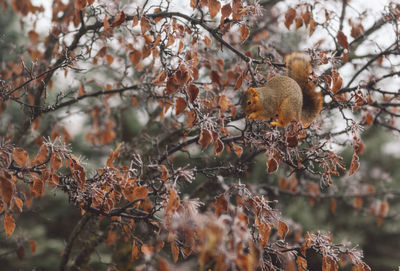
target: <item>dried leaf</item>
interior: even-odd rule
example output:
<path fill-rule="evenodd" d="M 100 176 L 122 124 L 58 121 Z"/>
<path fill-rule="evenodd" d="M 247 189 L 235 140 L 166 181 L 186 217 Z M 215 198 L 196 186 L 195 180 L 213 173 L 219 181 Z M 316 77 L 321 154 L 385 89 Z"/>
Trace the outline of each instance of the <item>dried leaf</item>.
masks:
<path fill-rule="evenodd" d="M 190 6 L 193 10 L 197 7 L 198 3 L 198 0 L 190 0 Z"/>
<path fill-rule="evenodd" d="M 116 16 L 113 21 L 111 25 L 111 27 L 114 27 L 112 28 L 119 26 L 123 23 L 125 22 L 126 16 L 124 12 L 122 11 L 120 11 Z"/>
<path fill-rule="evenodd" d="M 159 86 L 163 84 L 164 84 L 165 78 L 166 80 L 166 75 L 167 75 L 165 70 L 164 70 L 159 74 L 158 74 L 156 78 L 153 80 L 152 84 L 156 85 L 160 85 Z"/>
<path fill-rule="evenodd" d="M 172 241 L 171 244 L 171 250 L 174 263 L 176 263 L 178 259 L 179 253 L 179 249 L 175 241 Z"/>
<path fill-rule="evenodd" d="M 212 140 L 212 136 L 210 131 L 205 129 L 202 129 L 200 135 L 199 141 L 198 142 L 201 146 L 202 150 L 203 150 L 210 144 Z"/>
<path fill-rule="evenodd" d="M 282 221 L 279 221 L 278 224 L 278 234 L 281 238 L 282 239 L 284 240 L 288 231 L 288 227 L 286 223 Z"/>
<path fill-rule="evenodd" d="M 138 248 L 134 243 L 132 246 L 131 257 L 131 261 L 133 262 L 137 260 L 137 258 L 138 260 L 140 256 L 140 252 Z"/>
<path fill-rule="evenodd" d="M 199 93 L 199 89 L 196 85 L 192 84 L 190 85 L 189 85 L 187 89 L 187 93 L 189 97 L 189 100 L 192 104 L 195 101 Z"/>
<path fill-rule="evenodd" d="M 54 171 L 59 169 L 62 165 L 62 161 L 60 157 L 57 153 L 53 153 L 51 156 L 50 163 L 50 167 L 52 172 L 54 172 Z"/>
<path fill-rule="evenodd" d="M 140 21 L 141 30 L 143 35 L 148 31 L 151 29 L 151 25 L 149 21 L 146 17 L 142 17 Z"/>
<path fill-rule="evenodd" d="M 34 196 L 40 196 L 44 195 L 44 184 L 42 180 L 35 178 L 33 179 L 33 183 L 31 191 Z"/>
<path fill-rule="evenodd" d="M 179 96 L 176 100 L 175 114 L 178 115 L 183 112 L 184 112 L 187 106 L 187 104 L 184 98 L 180 97 Z"/>
<path fill-rule="evenodd" d="M 39 34 L 33 30 L 32 30 L 28 32 L 28 36 L 32 44 L 35 45 L 38 43 L 39 39 Z"/>
<path fill-rule="evenodd" d="M 349 170 L 349 176 L 351 176 L 355 173 L 359 166 L 359 158 L 357 154 L 355 153 L 354 152 L 352 159 Z"/>
<path fill-rule="evenodd" d="M 235 154 L 238 158 L 240 158 L 243 152 L 243 148 L 242 147 L 237 145 L 233 145 L 232 148 Z"/>
<path fill-rule="evenodd" d="M 106 54 L 105 57 L 107 64 L 110 65 L 113 63 L 114 59 L 114 57 L 112 55 Z"/>
<path fill-rule="evenodd" d="M 361 197 L 355 197 L 353 200 L 353 206 L 356 210 L 360 210 L 362 208 L 363 202 L 363 198 Z"/>
<path fill-rule="evenodd" d="M 167 167 L 164 165 L 159 166 L 161 167 L 161 171 L 162 173 L 160 177 L 161 179 L 165 181 L 169 176 L 169 173 Z"/>
<path fill-rule="evenodd" d="M 33 254 L 36 252 L 37 248 L 37 242 L 33 240 L 29 240 L 29 244 L 32 255 Z"/>
<path fill-rule="evenodd" d="M 225 194 L 222 194 L 216 198 L 215 209 L 215 213 L 218 217 L 219 216 L 222 214 L 227 212 L 228 210 L 228 204 L 227 200 L 225 196 Z"/>
<path fill-rule="evenodd" d="M 197 114 L 195 110 L 193 110 L 195 109 L 191 110 L 187 113 L 188 117 L 188 122 L 187 124 L 188 128 L 194 127 L 193 126 L 197 118 Z"/>
<path fill-rule="evenodd" d="M 240 31 L 241 43 L 245 43 L 243 42 L 249 37 L 250 31 L 248 27 L 246 25 L 242 24 L 240 28 Z"/>
<path fill-rule="evenodd" d="M 75 8 L 78 10 L 82 10 L 86 5 L 87 1 L 85 0 L 75 0 Z"/>
<path fill-rule="evenodd" d="M 19 166 L 24 168 L 26 165 L 26 164 L 28 157 L 28 153 L 24 150 L 21 148 L 15 148 L 12 154 L 13 158 L 15 161 Z"/>
<path fill-rule="evenodd" d="M 336 213 L 337 203 L 336 199 L 331 199 L 331 211 L 334 216 Z"/>
<path fill-rule="evenodd" d="M 105 245 L 108 246 L 113 244 L 113 242 L 114 244 L 117 238 L 117 235 L 115 231 L 109 230 L 108 233 L 107 238 L 105 242 Z"/>
<path fill-rule="evenodd" d="M 212 18 L 213 18 L 217 15 L 221 8 L 221 3 L 217 0 L 208 0 L 208 5 L 211 19 Z"/>
<path fill-rule="evenodd" d="M 11 201 L 15 193 L 15 184 L 10 180 L 2 175 L 0 175 L 1 194 L 4 201 L 8 207 L 10 207 Z"/>
<path fill-rule="evenodd" d="M 6 239 L 7 238 L 14 232 L 15 228 L 15 222 L 11 215 L 9 213 L 5 212 L 4 215 L 4 227 L 6 235 Z"/>
<path fill-rule="evenodd" d="M 303 24 L 303 20 L 302 17 L 298 16 L 296 19 L 296 30 L 300 28 Z"/>
<path fill-rule="evenodd" d="M 285 17 L 285 27 L 286 25 L 287 29 L 289 29 L 294 20 L 296 16 L 296 10 L 292 8 L 291 8 L 286 12 Z"/>
<path fill-rule="evenodd" d="M 219 97 L 218 101 L 218 105 L 220 108 L 222 113 L 226 111 L 228 108 L 230 104 L 229 100 L 228 99 L 225 95 L 223 95 Z"/>
<path fill-rule="evenodd" d="M 242 85 L 243 77 L 243 75 L 241 74 L 236 81 L 234 88 L 234 90 L 235 90 L 239 89 Z"/>
<path fill-rule="evenodd" d="M 315 29 L 316 26 L 315 21 L 312 17 L 310 20 L 309 35 L 310 36 L 314 33 Z"/>
<path fill-rule="evenodd" d="M 337 42 L 338 40 L 339 45 L 346 49 L 349 49 L 349 46 L 346 35 L 341 31 L 338 31 L 337 38 Z"/>
<path fill-rule="evenodd" d="M 146 187 L 142 186 L 138 186 L 134 188 L 133 192 L 133 196 L 134 200 L 142 199 L 146 199 L 148 194 L 148 189 Z"/>
<path fill-rule="evenodd" d="M 296 259 L 297 267 L 298 267 L 298 271 L 305 271 L 309 270 L 307 268 L 307 262 L 305 258 L 300 255 L 298 255 Z"/>
<path fill-rule="evenodd" d="M 267 172 L 269 173 L 273 173 L 278 169 L 278 165 L 277 161 L 273 158 L 272 158 L 268 160 L 266 164 L 267 166 Z"/>
<path fill-rule="evenodd" d="M 137 50 L 134 50 L 129 53 L 129 58 L 131 62 L 132 62 L 134 66 L 137 66 L 142 58 L 142 52 Z"/>
<path fill-rule="evenodd" d="M 23 202 L 20 198 L 16 197 L 14 197 L 14 203 L 17 207 L 20 212 L 22 212 L 23 206 Z"/>
<path fill-rule="evenodd" d="M 232 7 L 231 9 L 230 3 L 225 4 L 221 9 L 222 19 L 222 21 L 225 17 L 226 18 L 230 16 L 232 12 Z"/>

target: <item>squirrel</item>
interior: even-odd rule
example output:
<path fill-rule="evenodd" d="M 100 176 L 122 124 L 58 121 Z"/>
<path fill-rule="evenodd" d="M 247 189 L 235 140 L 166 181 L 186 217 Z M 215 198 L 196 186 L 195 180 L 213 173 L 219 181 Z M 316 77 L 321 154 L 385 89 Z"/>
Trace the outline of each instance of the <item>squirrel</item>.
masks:
<path fill-rule="evenodd" d="M 265 86 L 258 88 L 250 88 L 244 91 L 244 101 L 243 105 L 245 113 L 247 119 L 252 120 L 252 119 L 259 120 L 272 119 L 269 125 L 282 127 L 287 125 L 293 121 L 301 121 L 306 124 L 310 124 L 315 117 L 319 114 L 322 108 L 322 96 L 321 92 L 315 92 L 316 85 L 308 79 L 311 72 L 311 62 L 308 56 L 303 53 L 294 52 L 285 57 L 287 72 L 287 76 L 275 76 L 270 79 Z"/>

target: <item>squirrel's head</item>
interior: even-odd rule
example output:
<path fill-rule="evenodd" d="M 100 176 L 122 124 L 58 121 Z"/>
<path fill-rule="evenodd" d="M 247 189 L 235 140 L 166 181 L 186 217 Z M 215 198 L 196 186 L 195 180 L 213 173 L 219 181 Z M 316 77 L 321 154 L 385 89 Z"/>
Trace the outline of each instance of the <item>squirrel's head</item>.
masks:
<path fill-rule="evenodd" d="M 244 90 L 242 100 L 242 107 L 247 117 L 250 113 L 256 112 L 260 110 L 260 103 L 259 96 L 257 90 L 251 87 L 251 88 Z"/>

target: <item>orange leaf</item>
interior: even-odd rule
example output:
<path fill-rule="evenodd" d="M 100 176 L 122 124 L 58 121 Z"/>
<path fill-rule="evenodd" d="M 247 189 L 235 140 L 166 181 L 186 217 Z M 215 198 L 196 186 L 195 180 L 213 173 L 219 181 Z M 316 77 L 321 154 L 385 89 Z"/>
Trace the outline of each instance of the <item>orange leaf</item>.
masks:
<path fill-rule="evenodd" d="M 134 243 L 132 246 L 131 257 L 131 261 L 133 262 L 138 259 L 139 259 L 140 255 L 140 252 L 138 248 Z"/>
<path fill-rule="evenodd" d="M 142 57 L 142 55 L 141 51 L 135 50 L 133 50 L 133 51 L 129 53 L 129 58 L 131 62 L 132 62 L 134 66 L 137 66 L 139 63 Z"/>
<path fill-rule="evenodd" d="M 28 32 L 28 36 L 31 41 L 33 45 L 37 44 L 39 40 L 39 34 L 33 30 L 32 30 Z"/>
<path fill-rule="evenodd" d="M 198 142 L 201 146 L 202 150 L 203 150 L 210 144 L 212 140 L 212 136 L 210 131 L 205 129 L 202 129 L 200 135 L 199 141 Z"/>
<path fill-rule="evenodd" d="M 107 64 L 110 65 L 113 63 L 114 59 L 114 57 L 112 55 L 106 54 L 105 57 Z"/>
<path fill-rule="evenodd" d="M 179 253 L 179 249 L 175 241 L 172 241 L 171 244 L 171 250 L 173 258 L 174 263 L 176 263 L 178 259 Z"/>
<path fill-rule="evenodd" d="M 349 49 L 349 46 L 346 35 L 341 31 L 338 31 L 337 38 L 339 45 L 346 49 Z"/>
<path fill-rule="evenodd" d="M 386 217 L 389 211 L 389 205 L 387 201 L 385 200 L 383 201 L 382 201 L 379 208 L 378 215 L 382 217 Z"/>
<path fill-rule="evenodd" d="M 85 95 L 84 85 L 82 84 L 81 83 L 78 91 L 78 97 L 80 97 L 84 95 Z"/>
<path fill-rule="evenodd" d="M 142 186 L 138 186 L 134 188 L 133 192 L 133 196 L 134 200 L 142 199 L 146 199 L 146 198 L 148 194 L 148 189 L 146 187 Z"/>
<path fill-rule="evenodd" d="M 176 112 L 175 110 L 176 115 L 178 115 L 183 112 L 184 112 L 187 106 L 187 104 L 184 98 L 180 97 L 179 96 L 176 100 Z"/>
<path fill-rule="evenodd" d="M 152 81 L 152 84 L 158 85 L 162 85 L 164 82 L 166 78 L 166 71 L 164 70 L 159 74 L 158 74 L 156 78 Z"/>
<path fill-rule="evenodd" d="M 232 12 L 232 9 L 229 2 L 228 4 L 226 4 L 221 8 L 221 12 L 222 16 L 223 19 L 229 17 Z"/>
<path fill-rule="evenodd" d="M 243 152 L 243 148 L 242 147 L 237 145 L 233 145 L 232 148 L 237 157 L 238 157 L 240 158 Z"/>
<path fill-rule="evenodd" d="M 279 221 L 278 224 L 278 234 L 281 238 L 282 239 L 284 240 L 288 231 L 288 227 L 286 223 L 282 221 Z"/>
<path fill-rule="evenodd" d="M 116 232 L 111 230 L 109 230 L 108 233 L 107 238 L 105 242 L 105 245 L 108 246 L 113 244 L 114 243 L 115 243 L 117 236 Z"/>
<path fill-rule="evenodd" d="M 31 191 L 34 196 L 39 196 L 44 195 L 44 184 L 42 180 L 34 178 L 34 179 Z"/>
<path fill-rule="evenodd" d="M 162 180 L 166 180 L 169 176 L 169 173 L 167 167 L 165 165 L 161 165 L 161 169 L 162 173 L 160 177 Z"/>
<path fill-rule="evenodd" d="M 334 216 L 336 213 L 337 203 L 336 199 L 331 199 L 331 211 Z"/>
<path fill-rule="evenodd" d="M 188 117 L 188 128 L 194 127 L 193 126 L 197 118 L 197 114 L 195 110 L 194 109 L 192 110 L 187 113 Z"/>
<path fill-rule="evenodd" d="M 39 164 L 43 164 L 46 160 L 49 153 L 49 152 L 46 145 L 44 144 L 42 145 L 41 145 L 37 154 L 34 161 L 34 164 L 38 165 Z"/>
<path fill-rule="evenodd" d="M 246 25 L 242 24 L 240 28 L 241 43 L 243 43 L 248 37 L 250 33 L 250 31 L 248 27 Z"/>
<path fill-rule="evenodd" d="M 199 91 L 199 88 L 195 85 L 192 84 L 188 86 L 187 91 L 189 98 L 190 102 L 193 103 L 196 99 L 198 95 Z"/>
<path fill-rule="evenodd" d="M 168 41 L 166 45 L 166 47 L 168 47 L 174 44 L 175 42 L 175 37 L 170 33 L 168 33 Z"/>
<path fill-rule="evenodd" d="M 14 203 L 17 207 L 20 212 L 22 212 L 23 206 L 23 202 L 20 198 L 16 197 L 14 197 Z"/>
<path fill-rule="evenodd" d="M 25 168 L 28 157 L 28 153 L 24 150 L 20 148 L 15 148 L 12 154 L 13 158 L 18 165 Z"/>
<path fill-rule="evenodd" d="M 242 73 L 238 78 L 235 84 L 234 89 L 235 90 L 239 89 L 242 85 L 243 78 Z"/>
<path fill-rule="evenodd" d="M 361 197 L 355 197 L 353 200 L 353 206 L 356 210 L 360 210 L 362 206 L 363 202 L 363 198 Z"/>
<path fill-rule="evenodd" d="M 197 7 L 198 1 L 199 0 L 190 0 L 190 6 L 193 10 L 194 9 Z"/>
<path fill-rule="evenodd" d="M 222 112 L 225 112 L 228 108 L 230 104 L 230 103 L 226 96 L 225 95 L 221 95 L 223 96 L 220 96 L 218 100 L 218 104 Z"/>
<path fill-rule="evenodd" d="M 286 25 L 287 29 L 289 29 L 294 20 L 296 16 L 296 10 L 292 8 L 291 8 L 286 12 L 285 17 L 285 27 Z"/>
<path fill-rule="evenodd" d="M 4 227 L 6 235 L 6 239 L 7 238 L 14 232 L 15 228 L 15 224 L 14 220 L 11 215 L 6 212 L 4 215 Z"/>
<path fill-rule="evenodd" d="M 57 153 L 53 153 L 51 156 L 50 163 L 51 171 L 54 172 L 54 171 L 59 169 L 62 165 L 62 161 L 60 157 Z"/>
<path fill-rule="evenodd" d="M 296 260 L 298 269 L 300 271 L 305 271 L 309 270 L 307 268 L 307 262 L 305 258 L 299 255 L 298 255 Z"/>
<path fill-rule="evenodd" d="M 215 140 L 214 141 L 214 154 L 215 156 L 220 154 L 224 149 L 224 145 L 222 141 L 218 138 Z"/>
<path fill-rule="evenodd" d="M 33 240 L 29 240 L 29 244 L 32 255 L 33 254 L 36 252 L 37 248 L 37 242 Z"/>
<path fill-rule="evenodd" d="M 296 30 L 302 26 L 303 25 L 303 21 L 302 17 L 297 17 L 296 20 Z"/>
<path fill-rule="evenodd" d="M 269 173 L 273 173 L 278 169 L 278 165 L 277 161 L 273 158 L 271 158 L 271 159 L 267 161 L 266 166 L 267 164 L 267 172 Z"/>
<path fill-rule="evenodd" d="M 0 175 L 1 195 L 4 201 L 9 208 L 10 206 L 10 204 L 15 192 L 15 184 L 10 180 L 2 175 Z"/>
<path fill-rule="evenodd" d="M 159 257 L 158 262 L 158 270 L 161 271 L 170 271 L 171 269 L 167 261 L 163 258 Z"/>
<path fill-rule="evenodd" d="M 309 35 L 310 36 L 314 33 L 315 29 L 316 26 L 315 21 L 312 17 L 310 20 Z"/>
<path fill-rule="evenodd" d="M 169 198 L 166 209 L 166 213 L 167 215 L 171 215 L 179 206 L 179 199 L 177 193 L 175 189 L 170 189 L 169 192 Z"/>
<path fill-rule="evenodd" d="M 79 10 L 82 10 L 86 5 L 87 1 L 85 0 L 75 0 L 75 8 Z"/>
<path fill-rule="evenodd" d="M 217 0 L 208 0 L 208 5 L 211 19 L 212 18 L 213 18 L 217 15 L 221 8 L 221 3 Z"/>
<path fill-rule="evenodd" d="M 349 176 L 352 176 L 358 168 L 359 166 L 359 158 L 354 152 L 352 159 L 349 170 Z"/>
<path fill-rule="evenodd" d="M 140 21 L 141 30 L 143 35 L 149 30 L 151 29 L 151 25 L 148 19 L 144 17 L 142 17 Z"/>
<path fill-rule="evenodd" d="M 111 27 L 115 27 L 120 26 L 124 21 L 125 23 L 126 16 L 124 12 L 122 11 L 120 11 L 116 16 L 113 21 L 111 25 Z"/>
<path fill-rule="evenodd" d="M 216 198 L 215 208 L 215 212 L 217 216 L 219 216 L 223 213 L 226 213 L 228 209 L 228 203 L 226 199 L 225 194 L 222 194 Z"/>

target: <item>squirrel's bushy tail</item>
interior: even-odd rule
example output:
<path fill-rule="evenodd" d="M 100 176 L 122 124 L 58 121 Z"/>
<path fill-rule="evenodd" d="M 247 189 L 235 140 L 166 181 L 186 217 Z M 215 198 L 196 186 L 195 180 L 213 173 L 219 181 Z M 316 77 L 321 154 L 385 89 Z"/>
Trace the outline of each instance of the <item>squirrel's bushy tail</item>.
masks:
<path fill-rule="evenodd" d="M 303 102 L 301 120 L 309 123 L 319 114 L 322 108 L 322 96 L 321 92 L 315 92 L 316 85 L 308 79 L 311 72 L 311 63 L 307 54 L 295 52 L 290 54 L 285 57 L 285 59 L 287 70 L 287 76 L 293 79 L 298 83 L 301 88 L 303 96 Z"/>

